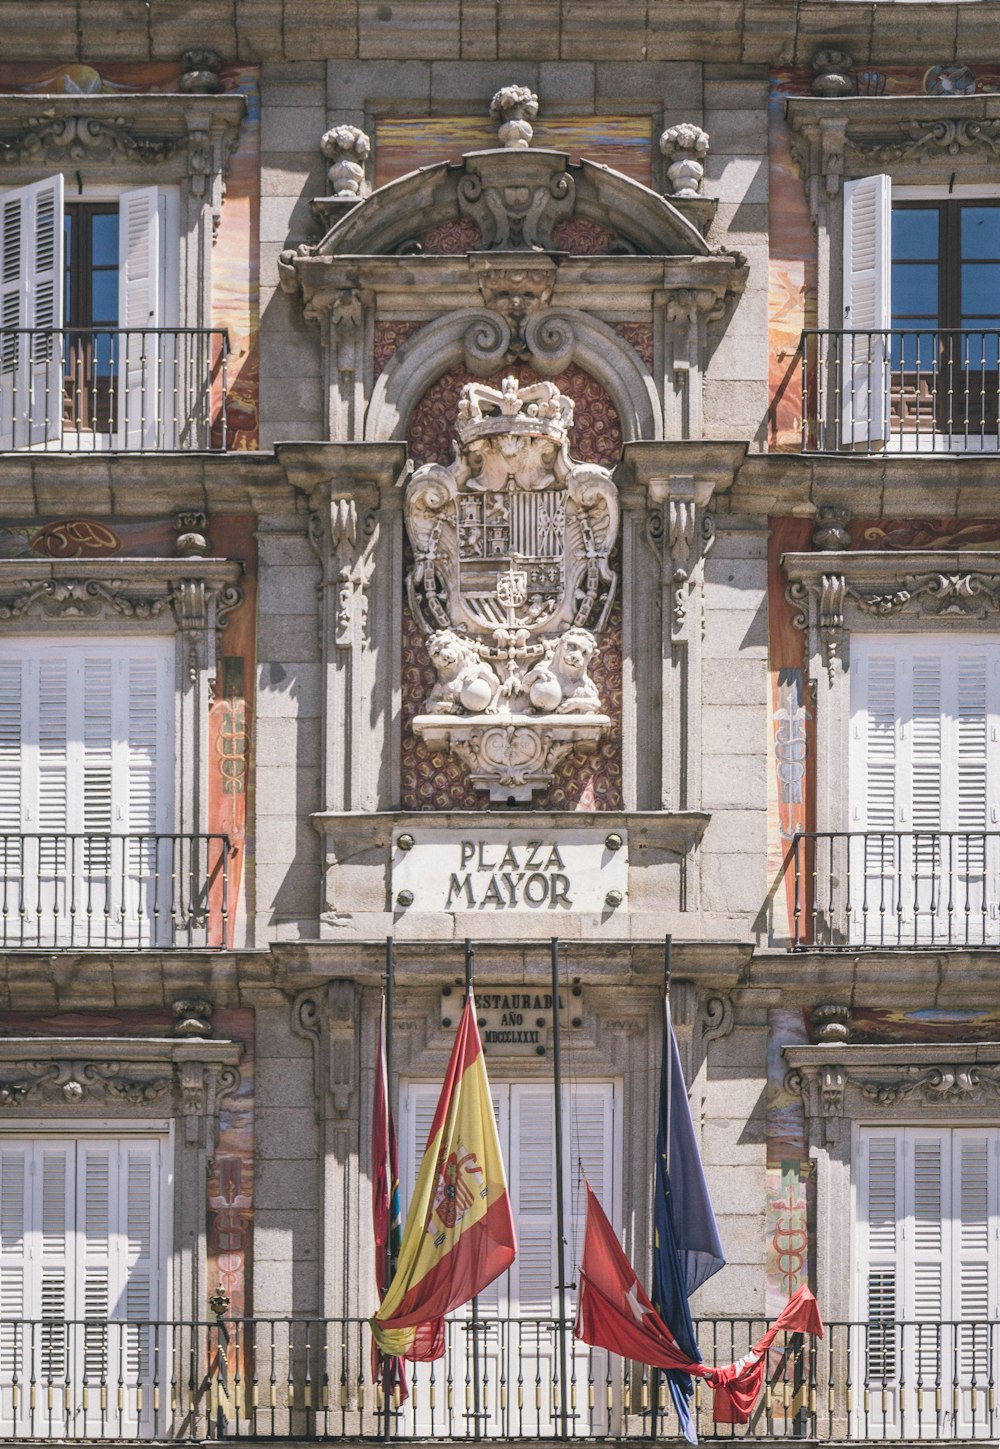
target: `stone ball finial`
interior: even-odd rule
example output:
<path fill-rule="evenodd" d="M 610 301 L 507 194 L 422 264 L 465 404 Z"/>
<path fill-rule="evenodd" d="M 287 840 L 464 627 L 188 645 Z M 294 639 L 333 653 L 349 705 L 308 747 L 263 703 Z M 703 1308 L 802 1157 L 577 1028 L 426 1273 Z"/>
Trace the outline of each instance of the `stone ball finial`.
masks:
<path fill-rule="evenodd" d="M 179 89 L 183 92 L 191 94 L 214 94 L 222 90 L 222 82 L 219 74 L 223 64 L 222 57 L 213 49 L 202 47 L 194 47 L 184 52 L 181 62 L 182 72 L 179 83 Z"/>
<path fill-rule="evenodd" d="M 831 48 L 825 48 L 818 51 L 811 62 L 816 74 L 811 85 L 812 94 L 824 97 L 839 97 L 854 93 L 856 87 L 847 72 L 853 63 L 852 56 L 847 52 Z"/>
<path fill-rule="evenodd" d="M 668 160 L 668 179 L 673 196 L 683 198 L 701 196 L 704 174 L 703 161 L 709 150 L 709 136 L 703 129 L 693 123 L 685 122 L 672 126 L 662 133 L 659 143 L 661 154 Z"/>
<path fill-rule="evenodd" d="M 506 149 L 528 149 L 534 132 L 531 123 L 538 115 L 538 97 L 528 87 L 512 85 L 501 88 L 493 97 L 490 106 L 490 117 L 498 126 L 498 138 Z"/>
<path fill-rule="evenodd" d="M 371 143 L 368 135 L 355 126 L 343 124 L 332 128 L 322 136 L 321 147 L 323 155 L 332 161 L 327 173 L 334 198 L 359 198 L 368 194 L 365 178 L 365 163 L 371 151 Z"/>

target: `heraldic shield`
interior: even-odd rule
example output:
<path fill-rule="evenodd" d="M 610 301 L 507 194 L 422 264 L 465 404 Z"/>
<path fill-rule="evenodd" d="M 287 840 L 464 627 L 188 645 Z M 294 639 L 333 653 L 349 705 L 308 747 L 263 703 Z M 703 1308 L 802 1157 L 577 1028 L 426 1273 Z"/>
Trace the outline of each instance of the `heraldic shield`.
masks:
<path fill-rule="evenodd" d="M 456 751 L 469 765 L 473 782 L 499 801 L 525 801 L 550 782 L 556 763 L 572 748 L 593 750 L 610 725 L 588 670 L 614 598 L 617 580 L 608 560 L 619 531 L 617 492 L 608 469 L 571 459 L 567 440 L 574 404 L 549 381 L 522 387 L 509 376 L 499 390 L 474 382 L 464 388 L 459 401 L 454 461 L 448 466 L 428 464 L 415 471 L 405 491 L 405 521 L 416 560 L 407 582 L 411 605 L 438 678 L 413 726 L 417 732 Z"/>

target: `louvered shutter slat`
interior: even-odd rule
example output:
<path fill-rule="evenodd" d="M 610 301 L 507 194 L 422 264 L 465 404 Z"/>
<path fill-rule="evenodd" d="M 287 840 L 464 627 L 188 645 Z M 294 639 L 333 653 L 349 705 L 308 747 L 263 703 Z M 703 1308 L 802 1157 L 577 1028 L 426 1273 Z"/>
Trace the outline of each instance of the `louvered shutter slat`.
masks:
<path fill-rule="evenodd" d="M 121 340 L 119 415 L 123 446 L 130 449 L 153 448 L 160 444 L 161 409 L 160 382 L 161 341 L 155 330 L 162 325 L 160 237 L 162 200 L 160 188 L 146 187 L 123 191 L 120 202 L 119 321 L 125 332 Z"/>
<path fill-rule="evenodd" d="M 6 194 L 0 204 L 0 326 L 3 330 L 0 347 L 0 450 L 58 443 L 62 428 L 62 338 L 59 331 L 63 324 L 63 178 L 61 173 Z"/>

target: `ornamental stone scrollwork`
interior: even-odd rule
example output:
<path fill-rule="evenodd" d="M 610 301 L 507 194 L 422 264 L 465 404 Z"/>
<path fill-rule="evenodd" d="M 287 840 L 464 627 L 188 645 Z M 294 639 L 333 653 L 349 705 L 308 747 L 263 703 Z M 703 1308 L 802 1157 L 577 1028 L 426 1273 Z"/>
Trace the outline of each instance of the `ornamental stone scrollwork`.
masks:
<path fill-rule="evenodd" d="M 106 160 L 117 154 L 149 164 L 167 159 L 181 143 L 180 138 L 145 135 L 132 130 L 122 117 L 105 121 L 86 116 L 43 116 L 31 117 L 23 131 L 13 135 L 0 136 L 0 161 L 9 164 L 29 162 L 79 162 L 87 159 Z"/>
<path fill-rule="evenodd" d="M 811 652 L 820 653 L 833 679 L 841 653 L 845 628 L 856 627 L 864 620 L 888 621 L 909 613 L 921 617 L 973 624 L 1000 614 L 1000 552 L 988 550 L 927 550 L 892 553 L 840 550 L 785 555 L 783 565 L 790 582 L 785 595 L 796 610 L 792 623 L 809 634 Z"/>
<path fill-rule="evenodd" d="M 785 1077 L 785 1089 L 802 1099 L 811 1142 L 816 1148 L 848 1137 L 847 1122 L 861 1118 L 894 1121 L 912 1120 L 913 1107 L 937 1104 L 946 1108 L 957 1120 L 976 1121 L 1000 1099 L 1000 1046 L 994 1043 L 966 1044 L 895 1043 L 853 1045 L 828 1041 L 814 1046 L 786 1046 L 782 1052 L 790 1068 Z"/>
<path fill-rule="evenodd" d="M 910 1067 L 904 1075 L 892 1082 L 867 1082 L 862 1085 L 862 1093 L 866 1099 L 879 1105 L 890 1105 L 914 1099 L 928 1103 L 947 1103 L 983 1101 L 992 1096 L 1000 1097 L 1000 1070 L 974 1066 L 949 1066 L 922 1070 L 918 1067 Z"/>
<path fill-rule="evenodd" d="M 85 1039 L 68 1037 L 26 1038 L 0 1037 L 0 1107 L 16 1113 L 18 1109 L 37 1111 L 34 1098 L 62 1110 L 81 1108 L 84 1113 L 113 1109 L 120 1115 L 126 1108 L 139 1119 L 153 1111 L 163 1115 L 165 1101 L 184 1122 L 184 1142 L 190 1146 L 210 1148 L 215 1139 L 220 1103 L 240 1085 L 241 1044 L 227 1040 L 186 1037 L 143 1038 L 111 1037 Z"/>
<path fill-rule="evenodd" d="M 314 1075 L 314 1104 L 317 1120 L 322 1120 L 329 1104 L 338 1118 L 347 1114 L 354 1096 L 356 1067 L 356 1043 L 358 1004 L 356 986 L 352 981 L 336 980 L 299 993 L 291 1004 L 291 1028 L 293 1033 L 309 1043 L 312 1050 Z M 402 1019 L 396 1019 L 395 1031 L 403 1027 Z"/>
<path fill-rule="evenodd" d="M 332 495 L 324 511 L 312 510 L 309 520 L 308 537 L 324 569 L 324 585 L 335 590 L 336 600 L 333 618 L 333 643 L 338 650 L 351 649 L 362 641 L 367 627 L 368 609 L 368 591 L 374 571 L 375 550 L 378 540 L 378 515 L 370 509 L 359 514 L 355 498 Z"/>
<path fill-rule="evenodd" d="M 477 788 L 489 789 L 491 800 L 528 800 L 550 781 L 557 762 L 573 748 L 594 749 L 611 725 L 588 672 L 618 584 L 608 559 L 618 534 L 618 497 L 608 469 L 572 460 L 566 443 L 574 406 L 550 381 L 519 388 L 515 378 L 506 378 L 500 390 L 473 383 L 464 387 L 459 403 L 455 462 L 446 467 L 431 463 L 417 470 L 407 484 L 403 515 L 416 558 L 406 586 L 438 678 L 413 726 L 417 734 L 447 745 L 464 759 Z"/>
<path fill-rule="evenodd" d="M 460 214 L 473 222 L 479 229 L 482 239 L 478 250 L 554 250 L 553 230 L 558 223 L 573 214 L 576 189 L 574 177 L 566 167 L 566 157 L 554 152 L 519 152 L 516 175 L 511 173 L 512 154 L 508 151 L 472 153 L 464 158 L 465 174 L 457 183 L 457 201 Z"/>
<path fill-rule="evenodd" d="M 879 164 L 919 160 L 924 156 L 941 155 L 955 158 L 965 155 L 978 155 L 982 159 L 993 159 L 1000 155 L 1000 120 L 983 121 L 972 119 L 911 120 L 900 138 L 871 142 L 851 141 L 852 149 L 867 161 Z"/>

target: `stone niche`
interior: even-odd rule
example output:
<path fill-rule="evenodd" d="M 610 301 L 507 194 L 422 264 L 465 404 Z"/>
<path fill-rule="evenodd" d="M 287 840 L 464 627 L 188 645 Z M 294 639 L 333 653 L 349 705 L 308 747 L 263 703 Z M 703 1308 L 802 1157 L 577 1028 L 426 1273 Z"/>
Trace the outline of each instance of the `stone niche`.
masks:
<path fill-rule="evenodd" d="M 460 756 L 475 787 L 497 804 L 525 803 L 551 783 L 556 766 L 571 750 L 593 752 L 612 726 L 589 672 L 619 581 L 609 561 L 618 533 L 618 494 L 608 468 L 571 459 L 566 438 L 573 419 L 573 403 L 548 380 L 521 387 L 509 376 L 498 389 L 474 382 L 462 388 L 455 430 L 455 460 L 447 467 L 432 462 L 416 470 L 407 485 L 403 512 L 415 559 L 406 583 L 411 607 L 437 678 L 412 726 L 417 735 Z"/>

